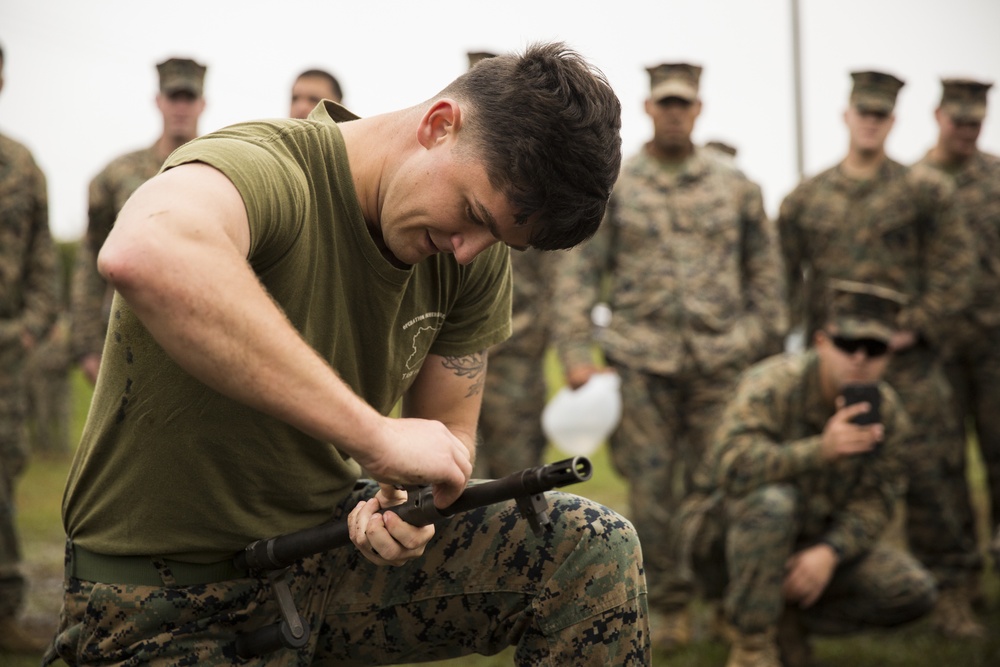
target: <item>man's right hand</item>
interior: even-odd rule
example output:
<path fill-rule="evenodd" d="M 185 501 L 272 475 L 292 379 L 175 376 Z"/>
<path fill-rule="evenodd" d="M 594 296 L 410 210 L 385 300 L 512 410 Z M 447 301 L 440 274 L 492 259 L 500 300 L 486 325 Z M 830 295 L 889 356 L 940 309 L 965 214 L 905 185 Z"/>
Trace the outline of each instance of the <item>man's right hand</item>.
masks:
<path fill-rule="evenodd" d="M 439 509 L 454 503 L 464 490 L 472 471 L 471 455 L 467 446 L 441 422 L 427 419 L 384 417 L 375 442 L 356 457 L 360 465 L 379 482 L 400 485 L 432 485 L 435 504 Z"/>
<path fill-rule="evenodd" d="M 565 380 L 567 385 L 574 391 L 578 389 L 588 382 L 593 375 L 598 373 L 611 372 L 611 368 L 600 368 L 594 365 L 577 365 L 567 369 L 565 373 Z"/>
<path fill-rule="evenodd" d="M 837 411 L 827 423 L 822 434 L 821 455 L 824 460 L 833 461 L 843 457 L 866 453 L 873 450 L 884 437 L 884 427 L 880 424 L 860 425 L 850 422 L 853 418 L 868 411 L 871 404 L 864 402 L 845 406 L 843 398 L 837 397 Z"/>
<path fill-rule="evenodd" d="M 98 374 L 101 361 L 101 354 L 88 354 L 80 359 L 80 366 L 83 373 L 87 380 L 93 385 L 95 384 Z"/>

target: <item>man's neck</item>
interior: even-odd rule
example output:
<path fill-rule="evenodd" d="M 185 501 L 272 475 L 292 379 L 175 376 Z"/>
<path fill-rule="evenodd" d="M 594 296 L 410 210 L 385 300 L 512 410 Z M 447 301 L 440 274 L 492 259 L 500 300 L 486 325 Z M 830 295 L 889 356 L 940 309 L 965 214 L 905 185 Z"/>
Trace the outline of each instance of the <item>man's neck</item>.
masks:
<path fill-rule="evenodd" d="M 667 163 L 678 164 L 684 161 L 693 155 L 694 151 L 694 145 L 690 142 L 684 145 L 676 145 L 667 146 L 659 145 L 654 141 L 647 143 L 647 150 L 650 155 L 660 161 Z"/>
<path fill-rule="evenodd" d="M 970 161 L 972 156 L 963 156 L 957 155 L 948 151 L 939 143 L 932 148 L 929 153 L 930 160 L 936 164 L 948 169 L 957 169 L 965 165 Z"/>
<path fill-rule="evenodd" d="M 367 224 L 373 229 L 378 226 L 381 193 L 383 186 L 383 181 L 394 167 L 394 163 L 388 159 L 384 149 L 389 137 L 398 137 L 402 132 L 400 128 L 393 125 L 393 114 L 382 114 L 354 120 L 338 123 L 345 145 L 350 171 L 358 201 Z"/>
<path fill-rule="evenodd" d="M 155 153 L 161 161 L 165 161 L 172 152 L 195 137 L 185 138 L 172 137 L 164 134 L 157 141 L 154 146 Z"/>
<path fill-rule="evenodd" d="M 865 180 L 875 176 L 886 159 L 885 150 L 871 151 L 860 151 L 851 149 L 841 164 L 842 171 L 850 178 L 858 180 Z"/>

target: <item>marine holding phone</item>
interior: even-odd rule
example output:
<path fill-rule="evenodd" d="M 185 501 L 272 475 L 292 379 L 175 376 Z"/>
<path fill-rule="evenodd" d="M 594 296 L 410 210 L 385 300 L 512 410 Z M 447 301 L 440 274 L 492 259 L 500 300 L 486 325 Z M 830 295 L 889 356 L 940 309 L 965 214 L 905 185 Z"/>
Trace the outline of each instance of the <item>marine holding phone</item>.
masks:
<path fill-rule="evenodd" d="M 676 519 L 677 557 L 689 573 L 692 589 L 701 588 L 709 598 L 720 595 L 734 642 L 727 665 L 797 667 L 811 663 L 809 634 L 840 634 L 869 628 L 898 626 L 928 613 L 936 601 L 934 576 L 901 546 L 881 540 L 906 481 L 905 456 L 915 439 L 912 424 L 896 391 L 882 380 L 892 356 L 889 345 L 905 295 L 879 285 L 839 280 L 830 282 L 829 313 L 808 350 L 771 357 L 747 369 L 726 408 L 712 445 L 695 477 L 695 492 L 685 500 Z"/>

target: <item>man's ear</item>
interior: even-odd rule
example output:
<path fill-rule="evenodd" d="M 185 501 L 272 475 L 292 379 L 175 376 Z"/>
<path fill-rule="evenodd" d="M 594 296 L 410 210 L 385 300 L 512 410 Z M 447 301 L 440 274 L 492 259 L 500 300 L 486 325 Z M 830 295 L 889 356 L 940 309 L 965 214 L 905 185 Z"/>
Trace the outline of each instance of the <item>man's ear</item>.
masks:
<path fill-rule="evenodd" d="M 693 102 L 694 108 L 694 117 L 697 118 L 699 117 L 702 111 L 702 100 L 699 98 Z"/>
<path fill-rule="evenodd" d="M 439 142 L 453 138 L 460 128 L 462 121 L 462 110 L 458 102 L 447 98 L 443 98 L 436 101 L 427 110 L 421 119 L 417 132 L 418 141 L 425 148 L 431 148 Z"/>

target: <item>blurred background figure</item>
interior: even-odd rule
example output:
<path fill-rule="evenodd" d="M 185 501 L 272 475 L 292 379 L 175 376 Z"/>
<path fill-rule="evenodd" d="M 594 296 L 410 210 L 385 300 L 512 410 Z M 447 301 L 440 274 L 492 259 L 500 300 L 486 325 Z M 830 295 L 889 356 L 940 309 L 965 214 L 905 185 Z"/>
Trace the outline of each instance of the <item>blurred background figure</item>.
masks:
<path fill-rule="evenodd" d="M 96 258 L 122 206 L 138 187 L 157 173 L 165 160 L 175 149 L 198 136 L 198 123 L 206 105 L 203 93 L 206 66 L 187 58 L 170 58 L 158 64 L 159 91 L 156 97 L 156 105 L 162 116 L 163 128 L 161 135 L 152 146 L 123 155 L 113 160 L 91 181 L 89 189 L 88 224 L 84 237 L 77 251 L 71 300 L 71 355 L 79 363 L 86 377 L 93 383 L 97 378 L 110 310 L 112 291 L 97 270 Z"/>
<path fill-rule="evenodd" d="M 26 406 L 26 420 L 29 450 L 32 454 L 48 457 L 68 456 L 70 452 L 70 380 L 71 358 L 69 346 L 71 278 L 73 258 L 72 246 L 57 246 L 57 268 L 58 282 L 56 323 L 30 353 L 25 364 Z"/>
<path fill-rule="evenodd" d="M 31 633 L 19 618 L 24 602 L 26 583 L 20 567 L 20 544 L 16 529 L 14 501 L 15 484 L 26 465 L 24 362 L 29 353 L 46 337 L 56 318 L 57 306 L 56 255 L 49 228 L 46 180 L 27 147 L 0 133 L 0 653 L 39 653 L 45 648 L 45 638 Z M 3 85 L 4 54 L 0 47 L 0 90 Z"/>
<path fill-rule="evenodd" d="M 949 333 L 944 350 L 946 371 L 954 392 L 956 417 L 960 429 L 967 425 L 972 440 L 977 443 L 983 460 L 989 496 L 990 525 L 995 531 L 1000 524 L 1000 157 L 979 150 L 978 142 L 987 110 L 987 96 L 992 84 L 968 79 L 943 79 L 941 101 L 935 112 L 939 133 L 937 143 L 919 163 L 940 170 L 953 180 L 957 188 L 957 196 L 971 229 L 978 255 L 979 270 L 971 305 L 958 316 L 950 320 Z M 982 594 L 976 581 L 972 595 L 976 600 Z M 974 530 L 966 539 L 977 541 Z"/>
<path fill-rule="evenodd" d="M 343 93 L 340 83 L 334 75 L 326 71 L 318 69 L 310 69 L 299 74 L 292 86 L 289 118 L 305 119 L 317 104 L 324 98 L 339 103 L 343 101 Z"/>
<path fill-rule="evenodd" d="M 613 462 L 629 485 L 630 516 L 642 541 L 649 592 L 653 649 L 668 652 L 691 641 L 690 590 L 679 581 L 677 566 L 669 552 L 671 518 L 690 489 L 691 478 L 739 374 L 751 364 L 780 350 L 787 323 L 780 256 L 774 227 L 765 214 L 761 188 L 715 152 L 693 144 L 691 135 L 702 110 L 700 91 L 701 66 L 685 63 L 669 63 L 647 68 L 651 90 L 644 107 L 653 125 L 653 138 L 624 164 L 601 227 L 591 241 L 560 256 L 552 328 L 569 387 L 582 387 L 599 369 L 593 358 L 593 343 L 599 343 L 608 366 L 620 375 L 623 405 L 622 422 L 610 439 Z M 595 342 L 589 314 L 606 291 L 611 319 Z"/>
<path fill-rule="evenodd" d="M 677 515 L 678 558 L 711 597 L 722 596 L 732 644 L 727 667 L 814 667 L 810 634 L 844 635 L 874 628 L 894 627 L 921 617 L 933 608 L 936 593 L 933 577 L 900 545 L 882 541 L 905 482 L 903 459 L 913 433 L 897 394 L 881 379 L 890 361 L 889 341 L 906 296 L 883 286 L 837 280 L 830 284 L 829 313 L 811 346 L 801 352 L 774 356 L 753 366 L 742 377 L 723 414 L 718 431 L 696 475 L 695 488 Z M 849 390 L 860 383 L 868 389 L 865 400 L 848 402 Z"/>
<path fill-rule="evenodd" d="M 705 149 L 716 152 L 721 158 L 734 162 L 738 152 L 737 148 L 735 146 L 719 140 L 713 140 L 705 143 Z"/>
<path fill-rule="evenodd" d="M 840 163 L 801 183 L 781 204 L 778 222 L 793 312 L 805 323 L 806 340 L 811 340 L 822 323 L 827 301 L 825 287 L 832 278 L 877 283 L 905 294 L 909 300 L 898 316 L 891 342 L 893 357 L 885 377 L 901 398 L 918 437 L 907 452 L 906 535 L 911 551 L 936 578 L 942 592 L 930 623 L 945 636 L 953 638 L 983 637 L 984 629 L 973 613 L 967 591 L 970 579 L 982 569 L 982 559 L 970 535 L 973 519 L 964 464 L 966 448 L 965 434 L 954 417 L 952 391 L 942 368 L 941 351 L 948 345 L 950 323 L 969 305 L 977 275 L 978 256 L 953 184 L 939 172 L 922 166 L 909 168 L 887 157 L 884 144 L 893 126 L 896 101 L 904 82 L 890 73 L 875 71 L 852 72 L 852 90 L 843 116 L 849 137 L 848 152 Z"/>
<path fill-rule="evenodd" d="M 545 357 L 549 342 L 549 323 L 551 316 L 552 263 L 556 254 L 530 248 L 524 251 L 511 250 L 510 255 L 513 280 L 511 338 L 489 349 L 486 380 L 479 422 L 479 438 L 476 467 L 472 477 L 497 478 L 541 463 L 547 442 L 541 423 L 541 414 L 546 402 Z M 469 67 L 496 54 L 482 51 L 467 53 Z"/>

